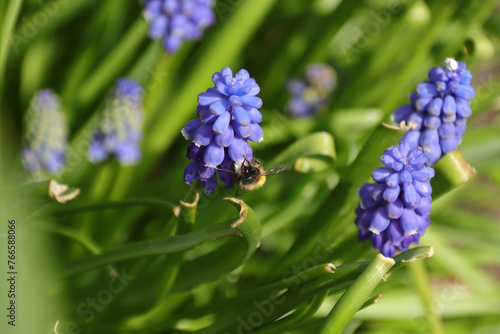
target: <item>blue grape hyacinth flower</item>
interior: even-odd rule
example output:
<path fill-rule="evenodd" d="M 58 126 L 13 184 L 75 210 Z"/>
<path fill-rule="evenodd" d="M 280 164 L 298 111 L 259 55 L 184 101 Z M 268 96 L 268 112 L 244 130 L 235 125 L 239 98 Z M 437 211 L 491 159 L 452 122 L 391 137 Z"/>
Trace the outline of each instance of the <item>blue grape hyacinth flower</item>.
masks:
<path fill-rule="evenodd" d="M 421 146 L 429 155 L 428 165 L 433 165 L 444 155 L 456 149 L 462 140 L 462 136 L 465 131 L 467 118 L 472 114 L 470 106 L 471 100 L 475 94 L 474 88 L 470 85 L 472 77 L 471 72 L 467 70 L 465 62 L 458 62 L 452 58 L 447 58 L 441 66 L 433 67 L 428 74 L 429 80 L 420 83 L 410 97 L 410 105 L 404 105 L 396 110 L 393 115 L 393 120 L 398 123 L 402 121 L 413 122 L 414 128 L 406 133 L 403 138 L 412 147 Z"/>
<path fill-rule="evenodd" d="M 233 170 L 235 164 L 243 163 L 245 159 L 251 162 L 253 153 L 248 141 L 261 142 L 263 138 L 263 131 L 259 124 L 263 118 L 258 109 L 262 106 L 262 99 L 256 96 L 260 92 L 260 88 L 246 70 L 242 69 L 233 76 L 232 70 L 228 67 L 224 67 L 221 72 L 216 72 L 211 79 L 215 86 L 198 95 L 198 106 L 196 112 L 197 118 L 189 121 L 183 129 L 182 134 L 186 140 L 192 140 L 188 147 L 186 157 L 193 160 L 186 168 L 184 174 L 184 181 L 189 184 L 198 179 L 202 181 L 204 189 L 207 194 L 213 192 L 217 185 L 216 168 L 226 170 Z M 228 188 L 233 187 L 233 182 L 228 172 L 218 170 L 220 181 Z"/>
<path fill-rule="evenodd" d="M 143 14 L 146 20 L 150 23 L 149 36 L 153 39 L 162 39 L 164 49 L 170 53 L 175 53 L 180 47 L 184 40 L 188 41 L 201 39 L 205 28 L 215 23 L 215 15 L 213 10 L 214 0 L 144 0 L 145 9 Z"/>
<path fill-rule="evenodd" d="M 359 229 L 359 237 L 360 241 L 370 240 L 373 247 L 378 250 L 386 257 L 393 257 L 397 250 L 402 251 L 408 250 L 411 244 L 418 244 L 421 236 L 425 234 L 426 228 L 430 225 L 431 197 L 432 189 L 429 181 L 434 175 L 434 169 L 425 165 L 429 156 L 418 147 L 412 149 L 407 142 L 401 141 L 398 147 L 392 146 L 386 150 L 381 158 L 382 163 L 386 166 L 375 169 L 372 174 L 373 179 L 376 183 L 365 183 L 358 192 L 361 201 L 355 211 L 356 215 L 355 223 Z"/>
<path fill-rule="evenodd" d="M 34 95 L 25 119 L 26 123 L 25 140 L 26 144 L 22 153 L 23 163 L 26 170 L 32 174 L 35 179 L 41 179 L 44 170 L 51 174 L 56 174 L 63 169 L 66 155 L 67 147 L 68 128 L 57 95 L 50 90 L 43 90 Z"/>
<path fill-rule="evenodd" d="M 292 79 L 287 82 L 287 87 L 292 95 L 286 106 L 286 110 L 292 115 L 296 117 L 304 117 L 312 115 L 326 106 L 329 98 L 337 83 L 337 77 L 336 73 L 332 67 L 326 64 L 312 64 L 307 67 L 306 72 L 306 80 L 298 79 Z"/>
<path fill-rule="evenodd" d="M 117 80 L 115 88 L 108 99 L 101 119 L 99 125 L 95 131 L 87 153 L 89 160 L 95 164 L 106 159 L 112 152 L 123 166 L 135 164 L 140 160 L 141 154 L 139 143 L 142 138 L 142 133 L 143 113 L 142 106 L 143 88 L 134 80 L 126 78 L 121 78 Z"/>

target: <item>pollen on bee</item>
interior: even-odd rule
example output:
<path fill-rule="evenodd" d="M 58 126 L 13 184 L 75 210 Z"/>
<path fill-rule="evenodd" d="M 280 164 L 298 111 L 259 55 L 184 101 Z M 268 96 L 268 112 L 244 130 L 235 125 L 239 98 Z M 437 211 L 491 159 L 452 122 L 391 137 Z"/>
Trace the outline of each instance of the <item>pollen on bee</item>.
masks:
<path fill-rule="evenodd" d="M 255 181 L 255 182 L 248 184 L 240 184 L 240 187 L 243 191 L 248 192 L 253 191 L 260 188 L 265 184 L 266 180 L 266 176 L 262 175 L 258 175 Z"/>

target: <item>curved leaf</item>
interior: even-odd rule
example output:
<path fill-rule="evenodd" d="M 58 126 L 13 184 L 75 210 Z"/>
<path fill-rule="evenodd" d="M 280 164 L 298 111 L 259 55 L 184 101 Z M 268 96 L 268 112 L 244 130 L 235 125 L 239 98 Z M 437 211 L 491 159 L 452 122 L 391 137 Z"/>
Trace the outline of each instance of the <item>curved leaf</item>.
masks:
<path fill-rule="evenodd" d="M 272 160 L 271 164 L 284 163 L 294 164 L 296 160 L 302 157 L 319 158 L 325 158 L 331 160 L 335 160 L 336 156 L 335 146 L 333 137 L 330 133 L 324 132 L 316 132 L 300 139 L 299 139 L 290 145 Z"/>
<path fill-rule="evenodd" d="M 234 228 L 238 228 L 245 240 L 247 244 L 247 249 L 244 258 L 240 261 L 240 265 L 244 263 L 255 251 L 260 245 L 261 237 L 261 224 L 258 218 L 255 213 L 243 200 L 230 197 L 225 198 L 225 200 L 229 200 L 236 208 L 240 207 L 240 216 L 238 220 L 231 226 Z"/>
<path fill-rule="evenodd" d="M 260 240 L 261 232 L 260 223 L 255 214 L 241 199 L 228 198 L 241 207 L 239 218 L 226 222 L 210 226 L 200 230 L 167 238 L 137 242 L 123 246 L 113 250 L 106 251 L 99 255 L 92 257 L 80 260 L 68 265 L 62 272 L 63 276 L 71 275 L 88 270 L 116 262 L 139 257 L 146 256 L 179 252 L 195 247 L 195 246 L 207 241 L 227 236 L 243 236 L 247 244 L 247 250 L 243 259 L 239 261 L 238 266 L 249 258 L 255 251 L 260 244 Z"/>
<path fill-rule="evenodd" d="M 312 173 L 324 171 L 329 169 L 331 165 L 326 159 L 319 158 L 315 157 L 300 157 L 296 159 L 294 167 L 297 172 L 304 173 Z"/>
<path fill-rule="evenodd" d="M 173 236 L 173 237 L 137 242 L 126 245 L 116 249 L 104 252 L 100 255 L 80 260 L 68 265 L 61 275 L 65 276 L 71 275 L 88 270 L 94 269 L 101 266 L 129 259 L 153 255 L 172 253 L 186 250 L 204 242 L 221 237 L 238 235 L 239 231 L 231 227 L 233 221 L 223 223 L 214 225 L 201 230 L 192 232 L 187 234 Z"/>
<path fill-rule="evenodd" d="M 142 198 L 144 199 L 128 199 L 120 201 L 116 201 L 102 202 L 94 204 L 84 205 L 70 205 L 57 209 L 55 213 L 62 214 L 71 214 L 88 211 L 93 211 L 113 209 L 123 209 L 132 206 L 142 206 L 151 208 L 167 210 L 171 212 L 175 208 L 174 204 L 165 201 L 154 199 Z"/>

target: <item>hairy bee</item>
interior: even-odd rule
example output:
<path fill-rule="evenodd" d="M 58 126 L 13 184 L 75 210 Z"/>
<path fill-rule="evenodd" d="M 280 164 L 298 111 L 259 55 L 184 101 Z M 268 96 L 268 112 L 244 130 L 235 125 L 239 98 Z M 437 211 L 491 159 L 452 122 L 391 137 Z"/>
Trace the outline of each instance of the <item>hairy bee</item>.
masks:
<path fill-rule="evenodd" d="M 279 174 L 287 171 L 291 168 L 289 165 L 283 164 L 273 166 L 266 170 L 264 170 L 261 162 L 255 158 L 250 161 L 246 159 L 241 163 L 234 165 L 235 172 L 231 171 L 231 176 L 233 180 L 239 187 L 237 194 L 241 191 L 244 193 L 252 191 L 261 188 L 266 181 L 266 176 Z"/>

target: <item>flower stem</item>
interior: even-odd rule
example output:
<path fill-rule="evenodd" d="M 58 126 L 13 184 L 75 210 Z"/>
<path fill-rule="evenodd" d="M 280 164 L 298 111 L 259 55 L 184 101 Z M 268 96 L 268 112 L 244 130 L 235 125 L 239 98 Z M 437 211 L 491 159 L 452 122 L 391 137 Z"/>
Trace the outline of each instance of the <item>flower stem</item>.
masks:
<path fill-rule="evenodd" d="M 433 194 L 434 199 L 466 182 L 471 178 L 475 176 L 476 172 L 474 168 L 470 166 L 464 155 L 457 149 L 443 156 L 434 166 L 436 173 L 436 177 L 432 180 Z"/>
<path fill-rule="evenodd" d="M 410 263 L 408 267 L 411 273 L 423 304 L 425 312 L 426 317 L 428 321 L 431 333 L 436 334 L 444 334 L 443 326 L 442 321 L 439 315 L 438 315 L 434 306 L 434 302 L 431 290 L 429 284 L 429 279 L 425 265 L 422 261 L 415 261 L 412 263 Z"/>
<path fill-rule="evenodd" d="M 326 322 L 318 334 L 332 334 L 341 333 L 351 320 L 354 315 L 363 305 L 370 296 L 374 289 L 380 282 L 395 263 L 394 259 L 385 257 L 379 254 L 368 266 L 361 274 L 358 278 L 341 297 L 328 316 Z"/>

